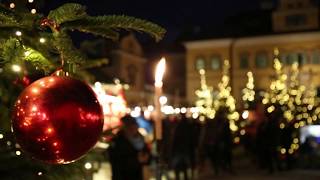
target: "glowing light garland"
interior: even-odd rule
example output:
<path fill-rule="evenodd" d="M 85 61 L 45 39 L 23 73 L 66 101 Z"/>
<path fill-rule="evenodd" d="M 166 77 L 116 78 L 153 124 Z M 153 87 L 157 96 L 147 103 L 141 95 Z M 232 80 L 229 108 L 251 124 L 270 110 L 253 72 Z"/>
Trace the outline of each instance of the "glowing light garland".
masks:
<path fill-rule="evenodd" d="M 219 91 L 217 97 L 214 101 L 214 106 L 216 110 L 223 108 L 227 110 L 227 118 L 229 119 L 230 123 L 230 128 L 233 132 L 238 130 L 238 125 L 237 127 L 236 122 L 239 118 L 239 114 L 236 110 L 236 105 L 235 107 L 236 102 L 234 98 L 231 93 L 231 88 L 229 84 L 230 78 L 229 74 L 230 64 L 228 60 L 224 61 L 223 69 L 223 73 L 221 81 L 218 85 L 218 89 Z"/>
<path fill-rule="evenodd" d="M 286 128 L 286 126 L 292 126 L 296 129 L 304 126 L 308 124 L 312 124 L 317 121 L 320 116 L 320 110 L 319 103 L 316 98 L 316 93 L 315 89 L 311 83 L 310 88 L 306 89 L 306 87 L 300 84 L 299 77 L 299 64 L 296 62 L 291 65 L 289 80 L 287 75 L 283 73 L 282 64 L 278 58 L 279 50 L 275 48 L 274 53 L 275 56 L 274 61 L 274 68 L 276 72 L 276 79 L 271 83 L 269 92 L 264 94 L 263 103 L 267 105 L 267 112 L 272 113 L 275 109 L 275 105 L 280 105 L 281 109 L 283 113 L 283 119 L 285 120 L 280 123 L 279 128 L 282 129 Z M 292 154 L 299 149 L 299 144 L 298 134 L 296 130 L 290 135 L 294 136 L 292 142 L 289 148 L 279 147 L 279 151 L 282 155 L 287 153 Z"/>
<path fill-rule="evenodd" d="M 211 86 L 207 86 L 205 72 L 204 68 L 199 71 L 200 77 L 200 82 L 201 86 L 200 89 L 196 90 L 195 93 L 198 98 L 195 103 L 195 104 L 199 111 L 201 115 L 203 115 L 211 119 L 213 119 L 215 116 L 216 111 L 215 111 L 213 103 L 213 89 Z"/>
<path fill-rule="evenodd" d="M 250 71 L 247 73 L 248 81 L 245 88 L 242 91 L 243 94 L 242 99 L 245 103 L 247 109 L 249 105 L 248 103 L 253 102 L 255 99 L 254 82 L 253 73 Z"/>

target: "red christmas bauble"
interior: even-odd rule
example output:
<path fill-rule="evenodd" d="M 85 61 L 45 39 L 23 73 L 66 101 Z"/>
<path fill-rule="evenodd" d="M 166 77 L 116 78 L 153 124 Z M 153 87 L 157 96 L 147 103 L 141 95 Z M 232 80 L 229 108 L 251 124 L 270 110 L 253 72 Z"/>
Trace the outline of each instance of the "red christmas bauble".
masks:
<path fill-rule="evenodd" d="M 94 92 L 89 86 L 81 81 L 67 77 L 49 76 L 36 81 L 26 88 L 20 95 L 15 104 L 13 112 L 12 127 L 18 143 L 25 152 L 34 158 L 48 163 L 59 164 L 64 164 L 72 162 L 78 159 L 90 150 L 96 143 L 102 131 L 103 125 L 103 112 Z"/>

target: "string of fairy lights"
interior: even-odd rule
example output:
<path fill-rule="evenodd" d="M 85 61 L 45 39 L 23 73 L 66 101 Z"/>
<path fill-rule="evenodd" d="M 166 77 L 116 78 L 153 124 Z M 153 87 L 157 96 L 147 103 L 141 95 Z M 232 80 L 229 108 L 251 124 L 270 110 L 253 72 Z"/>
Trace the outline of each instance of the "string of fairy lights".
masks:
<path fill-rule="evenodd" d="M 248 106 L 248 103 L 246 102 L 253 102 L 255 100 L 254 79 L 253 74 L 250 70 L 248 73 L 247 71 L 248 82 L 246 83 L 246 87 L 242 90 L 243 96 L 242 95 L 242 100 L 245 102 L 246 106 Z M 245 107 L 247 108 L 249 107 Z"/>
<path fill-rule="evenodd" d="M 200 85 L 201 83 L 200 89 L 196 90 L 195 93 L 198 98 L 195 103 L 196 107 L 198 107 L 198 109 L 201 115 L 200 118 L 201 122 L 202 121 L 206 118 L 205 117 L 211 118 L 211 119 L 215 117 L 216 111 L 214 107 L 213 106 L 213 98 L 214 100 L 213 93 L 213 89 L 212 87 L 207 85 L 206 80 L 205 71 L 206 70 L 202 69 L 199 71 L 200 77 Z"/>
<path fill-rule="evenodd" d="M 13 64 L 11 67 L 12 71 L 18 73 L 22 71 L 22 70 L 21 66 L 17 64 Z M 28 48 L 23 46 L 25 49 L 25 54 L 24 52 L 25 58 L 29 58 L 27 57 L 33 54 L 31 53 L 36 53 L 30 48 Z M 23 35 L 23 33 L 19 30 L 15 31 L 14 33 L 17 38 L 21 38 Z M 43 37 L 39 37 L 39 42 L 42 44 L 46 43 L 46 39 Z M 13 2 L 12 1 L 9 5 L 10 9 L 14 9 L 16 8 L 16 4 Z M 33 7 L 30 11 L 31 14 L 36 14 L 37 12 L 38 11 L 34 8 Z M 34 3 L 34 0 L 28 0 L 27 2 L 30 4 Z"/>
<path fill-rule="evenodd" d="M 13 2 L 12 1 L 9 5 L 10 9 L 15 9 L 16 8 L 16 4 Z M 37 12 L 36 8 L 31 8 L 30 13 L 32 14 L 36 14 Z M 29 5 L 30 4 L 34 3 L 34 0 L 28 0 Z"/>
<path fill-rule="evenodd" d="M 21 156 L 22 154 L 19 144 L 11 144 L 13 143 L 9 140 L 7 140 L 6 143 L 7 146 L 10 147 L 14 146 L 14 154 L 17 156 Z M 26 59 L 27 58 L 34 53 L 38 53 L 36 51 L 30 48 L 23 46 L 25 50 L 24 54 Z M 12 64 L 11 66 L 11 70 L 14 72 L 19 73 L 23 70 L 21 66 L 18 64 Z M 84 164 L 84 168 L 89 171 L 90 170 L 93 168 L 93 164 L 90 162 L 85 162 Z M 20 30 L 16 30 L 14 33 L 14 34 L 17 38 L 21 38 L 23 35 L 23 34 Z M 13 2 L 9 3 L 9 9 L 14 9 L 16 8 L 16 4 Z M 39 37 L 39 43 L 46 43 L 46 39 L 43 37 Z M 37 9 L 35 8 L 31 8 L 30 11 L 31 14 L 35 14 L 37 13 Z M 0 141 L 5 139 L 5 135 L 1 133 L 0 134 Z M 35 173 L 39 176 L 42 176 L 43 174 L 42 170 Z M 34 0 L 28 0 L 27 2 L 31 4 L 34 3 Z"/>
<path fill-rule="evenodd" d="M 287 153 L 292 154 L 299 149 L 299 132 L 296 130 L 306 125 L 311 125 L 315 123 L 320 117 L 320 112 L 319 101 L 316 97 L 316 91 L 313 84 L 311 82 L 308 88 L 300 83 L 299 75 L 300 73 L 299 66 L 298 62 L 294 62 L 291 66 L 288 75 L 284 72 L 283 67 L 279 58 L 279 51 L 276 47 L 274 50 L 274 67 L 276 74 L 276 79 L 271 82 L 270 88 L 268 92 L 264 93 L 264 97 L 262 103 L 266 105 L 267 111 L 269 113 L 274 113 L 276 108 L 280 108 L 283 113 L 283 117 L 278 127 L 282 130 L 292 127 L 296 129 L 292 134 L 292 141 L 290 147 L 279 147 L 280 154 L 285 154 Z"/>
<path fill-rule="evenodd" d="M 216 96 L 213 96 L 213 88 L 207 85 L 205 75 L 205 70 L 203 69 L 199 70 L 200 78 L 200 82 L 201 86 L 200 89 L 196 90 L 195 93 L 198 99 L 196 100 L 195 104 L 198 109 L 200 114 L 202 118 L 206 117 L 212 119 L 215 117 L 216 113 L 219 109 L 223 109 L 227 111 L 227 117 L 229 121 L 230 125 L 230 129 L 233 131 L 237 131 L 238 129 L 236 122 L 239 118 L 239 114 L 236 110 L 236 102 L 234 98 L 231 94 L 231 88 L 229 84 L 230 78 L 229 74 L 230 64 L 228 60 L 225 60 L 223 66 L 223 72 L 221 80 L 218 86 L 218 92 Z"/>
<path fill-rule="evenodd" d="M 262 94 L 262 102 L 265 106 L 268 113 L 274 113 L 279 107 L 281 112 L 280 116 L 282 117 L 279 124 L 279 128 L 283 130 L 292 126 L 295 130 L 292 135 L 292 142 L 289 148 L 280 146 L 278 149 L 281 154 L 292 154 L 299 149 L 299 134 L 298 129 L 307 125 L 315 124 L 320 118 L 320 101 L 316 95 L 317 93 L 313 83 L 309 83 L 308 87 L 301 84 L 299 75 L 301 74 L 298 62 L 294 62 L 291 66 L 287 68 L 290 72 L 286 72 L 279 58 L 280 53 L 278 48 L 274 48 L 274 55 L 273 66 L 275 73 L 275 78 L 271 83 L 268 91 Z M 196 90 L 197 99 L 195 104 L 198 109 L 200 114 L 211 119 L 215 117 L 216 113 L 220 107 L 225 107 L 229 110 L 228 117 L 230 124 L 230 129 L 233 131 L 241 131 L 241 135 L 245 135 L 245 131 L 240 124 L 242 123 L 236 123 L 239 118 L 239 114 L 236 110 L 236 102 L 231 93 L 231 88 L 229 85 L 230 78 L 228 73 L 230 66 L 229 61 L 225 60 L 223 68 L 223 73 L 221 81 L 218 85 L 218 93 L 215 97 L 213 94 L 212 87 L 209 87 L 206 82 L 205 71 L 200 69 L 200 89 Z M 255 102 L 255 89 L 253 74 L 250 70 L 247 74 L 248 80 L 245 87 L 242 91 L 242 98 L 243 102 Z M 248 118 L 249 111 L 246 110 L 244 115 Z M 237 124 L 238 124 L 242 127 L 238 127 Z"/>

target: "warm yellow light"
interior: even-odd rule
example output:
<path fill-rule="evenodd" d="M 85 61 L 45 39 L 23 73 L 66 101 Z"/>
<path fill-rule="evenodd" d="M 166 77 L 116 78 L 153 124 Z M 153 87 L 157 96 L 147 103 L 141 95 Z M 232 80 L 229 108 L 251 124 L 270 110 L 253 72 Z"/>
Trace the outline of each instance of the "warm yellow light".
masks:
<path fill-rule="evenodd" d="M 10 3 L 10 5 L 9 5 L 11 9 L 15 8 L 15 4 L 14 3 Z"/>
<path fill-rule="evenodd" d="M 160 104 L 162 105 L 166 104 L 168 100 L 166 96 L 161 96 L 159 99 Z"/>
<path fill-rule="evenodd" d="M 187 108 L 186 107 L 182 107 L 180 110 L 181 113 L 186 113 L 187 112 Z"/>
<path fill-rule="evenodd" d="M 0 134 L 0 139 L 3 139 L 4 137 L 4 135 L 2 134 Z"/>
<path fill-rule="evenodd" d="M 34 14 L 36 14 L 37 10 L 36 12 L 36 9 L 31 9 L 31 13 Z"/>
<path fill-rule="evenodd" d="M 240 132 L 241 135 L 245 135 L 246 132 L 243 128 Z"/>
<path fill-rule="evenodd" d="M 274 55 L 277 56 L 279 55 L 279 49 L 278 48 L 274 48 Z"/>
<path fill-rule="evenodd" d="M 22 155 L 21 154 L 21 151 L 18 150 L 14 153 L 18 156 Z"/>
<path fill-rule="evenodd" d="M 274 111 L 275 109 L 275 107 L 273 106 L 271 106 L 267 108 L 268 113 L 270 113 Z"/>
<path fill-rule="evenodd" d="M 205 75 L 205 70 L 204 69 L 200 69 L 199 71 L 200 75 Z"/>
<path fill-rule="evenodd" d="M 240 138 L 239 137 L 235 137 L 234 139 L 234 143 L 236 143 L 236 144 L 240 142 Z"/>
<path fill-rule="evenodd" d="M 280 150 L 281 154 L 285 154 L 286 153 L 286 149 L 285 148 L 281 148 Z"/>
<path fill-rule="evenodd" d="M 14 64 L 13 66 L 12 64 L 12 70 L 15 72 L 20 72 L 21 71 L 21 67 L 18 65 Z"/>
<path fill-rule="evenodd" d="M 44 38 L 40 38 L 39 41 L 41 43 L 45 43 L 46 41 L 46 39 Z"/>
<path fill-rule="evenodd" d="M 21 36 L 22 34 L 22 32 L 20 31 L 16 31 L 16 33 L 14 33 L 18 36 Z"/>
<path fill-rule="evenodd" d="M 205 121 L 205 117 L 204 116 L 200 116 L 199 119 L 199 121 L 204 122 Z"/>
<path fill-rule="evenodd" d="M 247 119 L 249 116 L 249 112 L 250 111 L 246 110 L 242 113 L 242 118 L 245 119 Z"/>
<path fill-rule="evenodd" d="M 155 86 L 158 87 L 162 87 L 163 83 L 162 84 L 162 80 L 165 70 L 166 62 L 165 58 L 161 58 L 160 62 L 158 63 L 156 67 L 155 80 Z"/>
<path fill-rule="evenodd" d="M 84 166 L 86 170 L 87 169 L 88 170 L 92 168 L 92 164 L 90 162 L 86 162 Z"/>
<path fill-rule="evenodd" d="M 28 0 L 29 3 L 33 3 L 35 1 L 33 0 Z"/>
<path fill-rule="evenodd" d="M 288 150 L 289 154 L 293 154 L 294 150 L 292 149 L 290 149 Z"/>

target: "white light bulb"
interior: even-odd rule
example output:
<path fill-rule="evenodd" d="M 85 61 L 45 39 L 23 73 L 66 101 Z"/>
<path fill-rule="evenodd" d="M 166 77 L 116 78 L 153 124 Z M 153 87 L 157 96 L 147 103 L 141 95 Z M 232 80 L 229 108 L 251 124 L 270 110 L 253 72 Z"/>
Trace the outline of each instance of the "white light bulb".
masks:
<path fill-rule="evenodd" d="M 36 9 L 31 9 L 31 13 L 34 14 L 36 14 L 37 10 L 36 12 Z"/>
<path fill-rule="evenodd" d="M 20 156 L 21 155 L 21 151 L 18 150 L 15 152 L 17 156 Z"/>
<path fill-rule="evenodd" d="M 14 3 L 10 3 L 10 5 L 9 5 L 11 9 L 15 8 L 15 4 Z"/>
<path fill-rule="evenodd" d="M 90 162 L 86 162 L 88 163 L 85 163 L 84 167 L 86 167 L 84 168 L 88 170 L 92 168 L 92 164 Z"/>
<path fill-rule="evenodd" d="M 21 67 L 18 65 L 14 64 L 13 66 L 12 64 L 12 70 L 15 72 L 20 72 L 21 71 Z"/>
<path fill-rule="evenodd" d="M 40 38 L 39 41 L 41 43 L 45 43 L 46 41 L 46 39 L 44 38 Z"/>
<path fill-rule="evenodd" d="M 14 33 L 18 36 L 21 36 L 22 34 L 22 32 L 20 31 L 16 31 L 16 33 Z"/>

